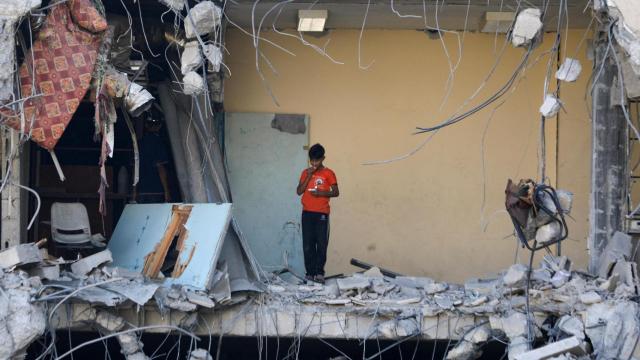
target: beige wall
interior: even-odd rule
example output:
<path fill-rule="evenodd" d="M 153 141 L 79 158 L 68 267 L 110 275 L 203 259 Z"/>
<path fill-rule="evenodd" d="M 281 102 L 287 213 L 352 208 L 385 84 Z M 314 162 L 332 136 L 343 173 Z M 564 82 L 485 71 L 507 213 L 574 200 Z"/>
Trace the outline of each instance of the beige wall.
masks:
<path fill-rule="evenodd" d="M 543 54 L 551 45 L 553 37 L 549 35 L 534 55 L 522 79 L 503 105 L 497 108 L 486 132 L 483 181 L 482 140 L 485 127 L 496 104 L 456 125 L 442 130 L 420 151 L 408 159 L 386 165 L 362 166 L 362 162 L 389 158 L 406 153 L 425 140 L 427 135 L 410 135 L 415 127 L 436 124 L 453 112 L 474 92 L 488 72 L 502 46 L 503 37 L 469 33 L 465 35 L 462 59 L 456 72 L 451 95 L 440 111 L 449 68 L 441 43 L 417 31 L 366 30 L 362 42 L 362 66 L 374 61 L 368 70 L 360 70 L 358 64 L 358 30 L 339 30 L 319 39 L 308 37 L 309 41 L 321 46 L 330 38 L 326 51 L 345 65 L 335 64 L 295 39 L 271 33 L 262 34 L 296 54 L 295 58 L 261 41 L 260 48 L 278 71 L 277 77 L 262 60 L 261 67 L 281 107 L 275 105 L 257 74 L 252 38 L 237 31 L 228 32 L 227 45 L 230 54 L 226 61 L 233 74 L 226 84 L 225 105 L 229 112 L 273 112 L 310 114 L 310 141 L 323 143 L 327 150 L 326 165 L 336 171 L 342 195 L 332 201 L 332 218 L 327 270 L 329 274 L 355 271 L 348 261 L 353 257 L 403 273 L 454 281 L 494 273 L 513 263 L 516 246 L 512 226 L 504 209 L 504 188 L 508 178 L 537 178 L 539 112 L 548 57 Z M 568 113 L 560 115 L 559 131 L 553 119 L 548 125 L 548 173 L 558 185 L 575 193 L 574 220 L 569 220 L 570 238 L 564 246 L 565 252 L 581 267 L 585 267 L 589 188 L 590 124 L 584 99 L 585 88 L 592 64 L 584 58 L 584 48 L 576 52 L 585 69 L 577 84 L 562 84 L 561 95 Z M 473 103 L 495 92 L 512 73 L 525 50 L 508 47 L 494 75 Z M 565 47 L 572 56 L 584 31 L 570 31 Z M 455 64 L 458 55 L 456 37 L 448 34 L 444 40 Z M 483 184 L 486 188 L 486 204 L 482 209 Z M 526 253 L 519 251 L 520 260 L 527 261 Z M 292 197 L 296 180 L 292 178 Z M 556 133 L 559 137 L 556 151 Z"/>

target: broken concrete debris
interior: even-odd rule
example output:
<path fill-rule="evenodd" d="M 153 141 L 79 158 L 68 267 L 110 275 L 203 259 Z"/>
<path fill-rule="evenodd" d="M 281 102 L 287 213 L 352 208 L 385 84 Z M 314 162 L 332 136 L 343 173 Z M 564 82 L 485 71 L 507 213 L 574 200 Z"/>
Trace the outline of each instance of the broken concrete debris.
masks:
<path fill-rule="evenodd" d="M 105 250 L 100 252 L 79 260 L 71 265 L 71 270 L 75 275 L 82 276 L 88 274 L 92 270 L 101 265 L 113 261 L 111 251 Z"/>
<path fill-rule="evenodd" d="M 569 82 L 573 82 L 577 80 L 582 70 L 581 64 L 579 60 L 571 58 L 565 58 L 564 62 L 563 62 L 558 70 L 555 75 L 558 80 Z"/>
<path fill-rule="evenodd" d="M 595 291 L 589 291 L 587 292 L 579 295 L 579 298 L 582 303 L 586 305 L 589 305 L 601 302 L 603 300 L 601 296 Z"/>
<path fill-rule="evenodd" d="M 552 222 L 542 226 L 537 229 L 535 238 L 538 243 L 543 244 L 560 239 L 562 229 L 560 224 L 557 222 Z"/>
<path fill-rule="evenodd" d="M 219 72 L 223 59 L 223 55 L 220 47 L 212 44 L 206 44 L 203 48 L 203 53 L 205 57 L 208 61 L 210 65 L 209 70 L 213 72 Z"/>
<path fill-rule="evenodd" d="M 184 75 L 183 80 L 183 90 L 186 95 L 198 95 L 203 93 L 205 89 L 205 83 L 203 79 L 200 75 L 193 71 L 189 71 Z"/>
<path fill-rule="evenodd" d="M 351 290 L 358 290 L 362 291 L 370 286 L 370 278 L 363 276 L 353 276 L 337 280 L 338 287 L 342 293 Z"/>
<path fill-rule="evenodd" d="M 382 336 L 397 336 L 411 332 L 410 322 L 404 323 L 395 316 L 414 304 L 422 307 L 420 313 L 424 320 L 447 313 L 467 313 L 479 316 L 477 330 L 470 329 L 447 354 L 447 359 L 474 359 L 481 355 L 482 344 L 497 334 L 501 334 L 509 340 L 509 359 L 548 359 L 558 356 L 579 356 L 590 353 L 590 338 L 584 333 L 588 325 L 585 321 L 585 311 L 599 303 L 614 304 L 619 301 L 627 301 L 634 296 L 632 292 L 613 294 L 600 289 L 605 279 L 592 277 L 571 270 L 572 262 L 565 256 L 558 257 L 547 254 L 541 262 L 540 267 L 532 271 L 530 298 L 533 313 L 528 317 L 525 311 L 525 298 L 522 293 L 526 284 L 527 266 L 516 265 L 507 270 L 500 281 L 475 279 L 467 282 L 464 287 L 447 283 L 446 290 L 431 295 L 426 290 L 436 282 L 432 279 L 400 276 L 393 279 L 379 275 L 375 269 L 367 274 L 357 274 L 337 279 L 331 279 L 323 286 L 307 287 L 303 296 L 299 294 L 300 289 L 284 281 L 277 282 L 278 291 L 268 294 L 282 301 L 294 297 L 305 303 L 318 306 L 369 307 L 376 306 L 379 315 L 378 332 Z M 542 337 L 545 322 L 553 321 L 550 326 L 561 341 L 555 345 L 532 350 L 533 341 Z M 327 289 L 338 287 L 338 292 Z M 634 330 L 628 326 L 631 336 Z M 563 340 L 571 337 L 578 340 Z M 612 353 L 618 350 L 612 346 Z M 484 317 L 486 323 L 481 323 Z"/>
<path fill-rule="evenodd" d="M 557 325 L 558 329 L 569 335 L 573 336 L 581 340 L 585 340 L 584 325 L 581 319 L 575 316 L 565 315 L 558 320 Z"/>
<path fill-rule="evenodd" d="M 50 266 L 42 265 L 29 270 L 29 274 L 32 276 L 37 277 L 48 280 L 58 280 L 60 277 L 60 269 L 59 265 L 55 264 Z"/>
<path fill-rule="evenodd" d="M 539 111 L 543 116 L 548 117 L 552 117 L 556 115 L 559 111 L 561 109 L 562 105 L 560 101 L 555 95 L 547 94 L 542 105 L 540 107 Z"/>
<path fill-rule="evenodd" d="M 529 270 L 527 266 L 520 264 L 515 264 L 510 267 L 506 273 L 503 278 L 504 285 L 508 287 L 519 287 L 524 285 L 526 281 L 527 275 Z"/>
<path fill-rule="evenodd" d="M 41 283 L 34 284 L 26 273 L 20 270 L 15 270 L 7 273 L 0 271 L 0 288 L 1 292 L 0 301 L 0 335 L 2 339 L 2 346 L 0 346 L 0 359 L 9 359 L 22 353 L 28 346 L 32 342 L 44 333 L 46 326 L 46 315 L 44 303 L 32 302 L 32 297 L 42 285 Z"/>
<path fill-rule="evenodd" d="M 528 267 L 517 264 L 508 269 L 501 279 L 473 279 L 462 285 L 442 283 L 429 278 L 400 276 L 390 279 L 374 267 L 365 273 L 326 280 L 326 284 L 301 285 L 293 280 L 286 281 L 274 274 L 260 302 L 313 306 L 320 314 L 323 308 L 351 312 L 376 312 L 375 330 L 379 336 L 391 338 L 427 333 L 420 324 L 447 314 L 467 314 L 475 317 L 475 325 L 468 326 L 455 347 L 448 352 L 447 359 L 474 359 L 480 356 L 484 344 L 495 336 L 502 336 L 509 341 L 509 359 L 543 359 L 590 351 L 587 344 L 591 344 L 596 354 L 616 354 L 602 359 L 624 358 L 619 354 L 632 354 L 636 343 L 626 339 L 638 335 L 639 321 L 627 314 L 638 314 L 638 306 L 630 300 L 637 294 L 622 281 L 614 287 L 601 288 L 609 279 L 590 277 L 571 270 L 571 261 L 565 256 L 545 255 L 538 268 L 532 270 L 529 297 L 533 313 L 527 319 L 524 296 Z M 86 257 L 71 264 L 61 263 L 59 279 L 31 278 L 19 268 L 47 266 L 50 260 L 14 266 L 0 278 L 3 291 L 17 298 L 18 303 L 28 304 L 33 293 L 44 302 L 55 290 L 40 287 L 50 284 L 61 284 L 74 290 L 94 284 L 73 295 L 72 300 L 86 302 L 88 306 L 73 312 L 72 320 L 90 325 L 109 333 L 120 332 L 128 326 L 122 318 L 104 309 L 95 310 L 94 304 L 102 304 L 110 308 L 155 303 L 161 314 L 169 310 L 194 314 L 199 308 L 220 309 L 226 305 L 217 301 L 213 290 L 207 291 L 177 284 L 163 284 L 161 280 L 151 280 L 136 272 L 108 264 L 108 252 Z M 146 359 L 146 354 L 134 331 L 116 336 L 126 359 Z M 26 312 L 40 311 L 43 326 L 34 326 L 17 341 L 19 347 L 44 332 L 45 308 L 38 302 L 24 307 Z M 559 341 L 531 350 L 529 338 L 542 339 L 544 322 L 550 321 Z M 624 241 L 620 240 L 610 247 L 612 252 L 626 249 Z M 209 359 L 208 354 L 194 351 L 190 359 Z M 224 272 L 216 272 L 212 280 L 217 284 L 225 278 Z M 0 331 L 9 319 L 0 317 Z M 233 304 L 230 296 L 225 303 Z M 0 315 L 3 309 L 0 296 Z M 69 272 L 74 267 L 79 273 Z M 619 278 L 617 273 L 611 277 Z"/>
<path fill-rule="evenodd" d="M 540 33 L 543 25 L 541 19 L 541 13 L 540 9 L 534 8 L 528 8 L 523 10 L 518 14 L 512 31 L 511 38 L 512 44 L 517 47 L 530 45 L 538 36 Z"/>
<path fill-rule="evenodd" d="M 184 76 L 189 72 L 195 70 L 202 65 L 203 59 L 200 50 L 198 41 L 192 41 L 185 44 L 184 49 L 181 56 L 181 71 Z"/>
<path fill-rule="evenodd" d="M 622 77 L 624 80 L 624 84 L 626 96 L 631 99 L 636 99 L 640 97 L 640 65 L 635 65 L 630 61 L 629 57 L 621 54 L 621 61 Z"/>
<path fill-rule="evenodd" d="M 454 348 L 447 353 L 446 359 L 451 360 L 455 360 L 476 359 L 482 355 L 481 345 L 487 342 L 491 336 L 491 329 L 489 325 L 485 323 L 474 327 L 466 332 L 466 333 Z"/>
<path fill-rule="evenodd" d="M 577 337 L 571 337 L 547 345 L 531 351 L 515 356 L 515 360 L 539 360 L 548 359 L 554 356 L 559 355 L 570 354 L 580 356 L 589 354 L 589 345 Z"/>
<path fill-rule="evenodd" d="M 632 248 L 631 240 L 631 236 L 618 231 L 614 233 L 610 241 L 609 241 L 602 254 L 599 261 L 598 271 L 598 275 L 603 278 L 609 278 L 610 275 L 617 262 L 621 261 L 630 260 Z"/>
<path fill-rule="evenodd" d="M 22 265 L 41 262 L 43 259 L 40 251 L 38 247 L 35 243 L 29 243 L 27 244 L 22 244 L 12 247 L 0 252 L 0 268 L 8 269 L 18 265 Z"/>
<path fill-rule="evenodd" d="M 222 16 L 222 10 L 211 1 L 203 1 L 191 8 L 184 20 L 185 34 L 187 38 L 191 39 L 213 32 L 215 28 L 219 27 Z"/>
<path fill-rule="evenodd" d="M 607 0 L 606 4 L 609 16 L 617 21 L 616 23 L 614 35 L 618 43 L 627 53 L 631 62 L 637 66 L 640 66 L 640 18 L 636 9 L 637 4 L 631 0 Z"/>
<path fill-rule="evenodd" d="M 196 349 L 190 353 L 190 356 L 189 360 L 212 360 L 212 356 L 204 349 Z"/>

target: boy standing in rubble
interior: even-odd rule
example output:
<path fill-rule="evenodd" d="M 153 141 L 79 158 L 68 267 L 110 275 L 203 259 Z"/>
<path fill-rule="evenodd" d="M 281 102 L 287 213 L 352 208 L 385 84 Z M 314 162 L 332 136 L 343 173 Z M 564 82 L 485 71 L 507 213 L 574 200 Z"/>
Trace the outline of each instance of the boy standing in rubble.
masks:
<path fill-rule="evenodd" d="M 323 165 L 325 150 L 321 144 L 314 144 L 309 150 L 309 161 L 311 166 L 302 171 L 297 189 L 297 194 L 302 196 L 301 201 L 303 206 L 302 219 L 302 229 L 304 260 L 306 271 L 306 280 L 324 283 L 324 269 L 329 237 L 329 217 L 330 209 L 329 202 L 330 198 L 340 196 L 336 177 L 334 172 Z"/>

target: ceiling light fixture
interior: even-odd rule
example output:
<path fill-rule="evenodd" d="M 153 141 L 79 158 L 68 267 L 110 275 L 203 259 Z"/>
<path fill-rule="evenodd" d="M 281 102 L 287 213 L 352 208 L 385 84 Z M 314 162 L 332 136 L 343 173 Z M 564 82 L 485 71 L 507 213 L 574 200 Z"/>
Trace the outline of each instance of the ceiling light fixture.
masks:
<path fill-rule="evenodd" d="M 323 32 L 326 22 L 328 15 L 328 10 L 298 10 L 298 31 L 303 32 Z"/>

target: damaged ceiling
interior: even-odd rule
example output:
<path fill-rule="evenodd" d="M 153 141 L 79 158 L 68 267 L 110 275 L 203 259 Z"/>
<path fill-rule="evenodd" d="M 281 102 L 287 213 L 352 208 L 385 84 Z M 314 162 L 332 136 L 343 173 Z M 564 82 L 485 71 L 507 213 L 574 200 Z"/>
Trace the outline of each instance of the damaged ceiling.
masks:
<path fill-rule="evenodd" d="M 424 15 L 426 5 L 427 27 L 438 27 L 449 30 L 464 30 L 465 20 L 467 24 L 466 30 L 479 31 L 482 27 L 485 12 L 514 12 L 529 7 L 547 8 L 547 15 L 544 22 L 546 30 L 555 30 L 558 20 L 560 0 L 546 1 L 537 0 L 524 2 L 515 0 L 503 0 L 436 1 L 430 0 L 425 2 L 413 0 L 379 1 L 337 1 L 333 0 L 284 2 L 274 1 L 261 1 L 238 0 L 228 2 L 225 8 L 225 14 L 233 22 L 245 28 L 252 28 L 252 18 L 255 23 L 264 21 L 263 27 L 271 28 L 273 24 L 277 28 L 297 28 L 298 10 L 311 9 L 327 9 L 328 14 L 326 29 L 360 29 L 363 25 L 363 19 L 368 8 L 365 29 L 425 29 Z M 590 10 L 585 10 L 590 0 L 579 0 L 566 2 L 570 28 L 587 28 L 591 20 Z"/>

